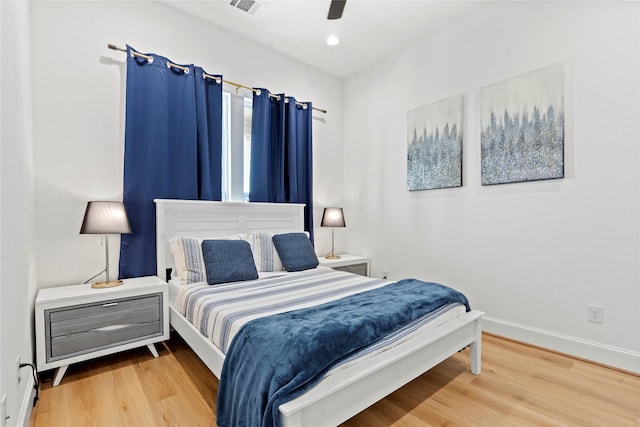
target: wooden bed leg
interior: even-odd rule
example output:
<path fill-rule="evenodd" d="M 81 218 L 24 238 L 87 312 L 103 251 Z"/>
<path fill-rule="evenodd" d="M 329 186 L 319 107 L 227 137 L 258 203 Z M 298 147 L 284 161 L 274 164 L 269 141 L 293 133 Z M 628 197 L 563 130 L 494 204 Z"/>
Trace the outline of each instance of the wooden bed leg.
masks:
<path fill-rule="evenodd" d="M 470 356 L 471 372 L 476 375 L 479 375 L 481 371 L 481 349 L 482 345 L 481 341 L 483 340 L 479 334 L 476 340 L 470 344 Z"/>

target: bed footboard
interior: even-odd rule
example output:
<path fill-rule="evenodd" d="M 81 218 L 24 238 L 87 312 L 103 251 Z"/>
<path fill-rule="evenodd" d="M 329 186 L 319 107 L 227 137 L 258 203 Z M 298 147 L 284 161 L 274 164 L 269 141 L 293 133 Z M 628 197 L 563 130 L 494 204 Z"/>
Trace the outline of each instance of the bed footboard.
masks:
<path fill-rule="evenodd" d="M 464 348 L 470 345 L 471 357 L 470 363 L 472 373 L 479 374 L 481 369 L 481 320 L 484 313 L 473 309 L 464 315 L 438 327 L 427 336 L 417 336 L 360 364 L 351 365 L 338 373 L 327 377 L 323 381 L 300 397 L 280 406 L 282 425 L 288 427 L 310 427 L 335 426 L 345 421 Z"/>

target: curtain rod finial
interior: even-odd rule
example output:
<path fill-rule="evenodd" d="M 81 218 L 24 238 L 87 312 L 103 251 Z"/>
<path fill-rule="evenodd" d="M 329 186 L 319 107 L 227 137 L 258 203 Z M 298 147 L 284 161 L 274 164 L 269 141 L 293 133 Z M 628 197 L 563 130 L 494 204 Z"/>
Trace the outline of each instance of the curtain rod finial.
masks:
<path fill-rule="evenodd" d="M 110 49 L 120 51 L 126 52 L 126 49 L 121 48 L 112 43 L 108 43 L 107 46 Z"/>

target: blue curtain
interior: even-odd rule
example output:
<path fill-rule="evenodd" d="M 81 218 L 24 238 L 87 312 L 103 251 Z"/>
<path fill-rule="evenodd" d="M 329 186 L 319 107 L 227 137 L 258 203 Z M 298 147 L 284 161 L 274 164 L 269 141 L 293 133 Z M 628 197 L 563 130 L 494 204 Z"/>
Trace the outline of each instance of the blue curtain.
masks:
<path fill-rule="evenodd" d="M 250 189 L 249 200 L 256 202 L 287 202 L 286 198 L 284 178 L 285 146 L 285 99 L 283 95 L 271 95 L 266 89 L 260 89 L 259 92 L 254 92 L 253 97 L 250 172 Z"/>
<path fill-rule="evenodd" d="M 299 103 L 292 97 L 288 97 L 285 112 L 285 122 L 286 126 L 285 135 L 285 157 L 286 161 L 285 180 L 288 202 L 305 203 L 305 230 L 309 231 L 311 240 L 313 242 L 312 178 L 313 174 L 312 155 L 312 102 Z"/>
<path fill-rule="evenodd" d="M 205 200 L 221 200 L 222 196 L 222 100 L 222 75 L 213 75 L 205 76 L 205 71 L 199 67 L 195 67 L 195 83 L 198 143 L 198 198 Z"/>
<path fill-rule="evenodd" d="M 313 243 L 312 171 L 312 125 L 311 104 L 306 102 L 307 108 L 297 104 L 294 98 L 285 98 L 283 94 L 273 96 L 264 88 L 253 94 L 253 102 L 251 156 L 250 201 L 261 202 L 288 202 L 305 204 L 305 228 L 310 234 Z"/>
<path fill-rule="evenodd" d="M 133 232 L 121 236 L 119 278 L 137 277 L 156 274 L 155 198 L 206 199 L 220 199 L 220 166 L 221 136 L 216 134 L 221 127 L 222 96 L 221 89 L 216 93 L 210 81 L 204 81 L 201 69 L 197 69 L 191 65 L 185 66 L 188 71 L 168 66 L 169 60 L 159 55 L 147 54 L 152 60 L 132 55 L 133 48 L 127 45 L 126 108 L 123 199 Z"/>

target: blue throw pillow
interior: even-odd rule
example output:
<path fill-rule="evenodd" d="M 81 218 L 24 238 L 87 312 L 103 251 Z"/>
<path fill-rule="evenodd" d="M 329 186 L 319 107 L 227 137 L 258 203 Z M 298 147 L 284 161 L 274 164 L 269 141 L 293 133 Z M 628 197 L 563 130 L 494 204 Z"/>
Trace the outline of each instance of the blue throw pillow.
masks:
<path fill-rule="evenodd" d="M 257 279 L 258 275 L 250 246 L 248 242 L 243 240 L 204 240 L 202 243 L 202 250 L 206 271 L 208 284 L 212 285 L 222 283 Z"/>
<path fill-rule="evenodd" d="M 295 271 L 301 271 L 317 267 L 319 262 L 312 245 L 309 239 L 305 233 L 287 233 L 283 234 L 274 235 L 272 239 L 283 266 L 285 270 L 290 272 Z"/>

